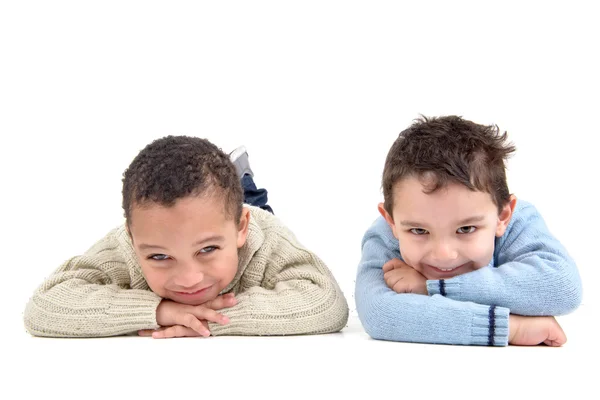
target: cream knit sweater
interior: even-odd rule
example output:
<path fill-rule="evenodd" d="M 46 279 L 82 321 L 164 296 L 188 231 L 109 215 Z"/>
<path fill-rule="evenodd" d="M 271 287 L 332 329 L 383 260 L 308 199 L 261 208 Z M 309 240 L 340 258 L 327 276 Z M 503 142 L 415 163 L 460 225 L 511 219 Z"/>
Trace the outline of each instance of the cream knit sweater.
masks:
<path fill-rule="evenodd" d="M 222 291 L 235 293 L 238 303 L 221 311 L 231 319 L 228 325 L 208 324 L 212 335 L 282 335 L 327 333 L 341 330 L 349 319 L 347 302 L 332 274 L 318 257 L 304 248 L 290 231 L 273 215 L 256 207 L 248 206 L 251 214 L 247 243 L 239 250 L 239 266 L 235 279 Z M 26 306 L 24 318 L 27 330 L 33 335 L 59 337 L 97 337 L 127 334 L 142 329 L 157 329 L 156 308 L 162 299 L 150 290 L 143 275 L 124 225 L 113 230 L 82 255 L 69 259 L 38 288 Z"/>

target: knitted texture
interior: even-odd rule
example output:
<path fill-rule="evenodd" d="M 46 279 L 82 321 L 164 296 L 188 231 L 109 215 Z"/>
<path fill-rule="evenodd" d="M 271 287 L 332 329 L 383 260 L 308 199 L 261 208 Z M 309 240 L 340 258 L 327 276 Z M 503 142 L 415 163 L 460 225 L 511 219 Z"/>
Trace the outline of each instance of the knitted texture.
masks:
<path fill-rule="evenodd" d="M 301 245 L 293 234 L 273 215 L 256 207 L 248 206 L 251 214 L 248 236 L 245 245 L 238 250 L 239 262 L 238 272 L 232 281 L 221 293 L 234 292 L 238 304 L 221 312 L 231 318 L 228 325 L 208 324 L 212 335 L 282 335 L 327 333 L 341 330 L 346 324 L 348 317 L 347 302 L 332 274 L 320 259 Z M 143 329 L 157 329 L 156 308 L 162 299 L 150 290 L 139 265 L 127 231 L 124 225 L 113 230 L 82 255 L 69 259 L 38 288 L 26 306 L 24 318 L 26 329 L 33 335 L 59 337 L 97 337 L 127 334 Z"/>
<path fill-rule="evenodd" d="M 382 266 L 388 261 L 394 258 L 402 259 L 398 240 L 394 237 L 390 227 L 382 217 L 378 218 L 364 236 L 362 243 L 362 259 L 358 269 L 355 294 L 358 315 L 365 329 L 373 338 L 393 341 L 477 345 L 507 345 L 509 329 L 508 321 L 509 313 L 531 316 L 549 315 L 554 316 L 569 313 L 579 306 L 582 296 L 581 280 L 576 265 L 560 242 L 550 234 L 542 218 L 533 205 L 519 200 L 507 230 L 502 237 L 496 238 L 493 257 L 488 265 L 477 270 L 448 279 L 426 281 L 428 295 L 398 294 L 388 288 L 384 280 Z"/>

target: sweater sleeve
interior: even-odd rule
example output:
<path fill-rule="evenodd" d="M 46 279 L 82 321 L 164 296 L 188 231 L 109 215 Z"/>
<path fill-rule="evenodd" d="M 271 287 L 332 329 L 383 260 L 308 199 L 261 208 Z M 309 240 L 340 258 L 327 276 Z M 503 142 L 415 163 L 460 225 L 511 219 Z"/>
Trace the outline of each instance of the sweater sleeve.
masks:
<path fill-rule="evenodd" d="M 397 243 L 391 237 L 391 231 L 385 235 L 387 225 L 381 217 L 365 234 L 362 245 L 362 257 L 358 270 L 355 293 L 356 304 L 359 317 L 364 328 L 371 337 L 384 340 L 410 342 L 473 345 L 487 345 L 504 346 L 508 344 L 509 328 L 508 324 L 509 312 L 507 308 L 454 300 L 438 295 L 430 296 L 414 294 L 399 294 L 387 287 L 384 280 L 382 267 L 387 261 L 400 255 Z"/>
<path fill-rule="evenodd" d="M 153 329 L 158 327 L 156 320 L 156 310 L 161 298 L 149 290 L 131 288 L 131 279 L 127 263 L 116 237 L 123 228 L 119 228 L 112 231 L 88 250 L 84 255 L 73 257 L 64 263 L 36 290 L 26 306 L 24 314 L 25 327 L 32 335 L 55 337 L 99 337 L 126 334 L 142 329 Z"/>
<path fill-rule="evenodd" d="M 210 332 L 215 335 L 287 335 L 328 333 L 340 331 L 346 324 L 348 317 L 348 306 L 345 298 L 333 276 L 321 260 L 298 243 L 295 237 L 285 227 L 279 226 L 276 232 L 267 233 L 270 238 L 253 257 L 254 266 L 246 270 L 245 274 L 259 274 L 260 285 L 251 286 L 240 291 L 236 296 L 238 303 L 233 307 L 222 310 L 231 319 L 227 325 L 220 325 L 209 322 Z M 265 260 L 264 269 L 255 267 L 262 264 L 260 260 Z"/>
<path fill-rule="evenodd" d="M 582 294 L 582 285 L 576 265 L 561 243 L 551 235 L 540 215 L 533 205 L 520 201 L 509 227 L 501 240 L 497 241 L 497 265 L 491 264 L 487 267 L 443 281 L 437 280 L 426 281 L 429 294 L 439 294 L 442 287 L 447 298 L 462 301 L 469 301 L 486 304 L 494 304 L 509 308 L 515 314 L 534 316 L 567 314 L 577 308 L 581 302 Z"/>

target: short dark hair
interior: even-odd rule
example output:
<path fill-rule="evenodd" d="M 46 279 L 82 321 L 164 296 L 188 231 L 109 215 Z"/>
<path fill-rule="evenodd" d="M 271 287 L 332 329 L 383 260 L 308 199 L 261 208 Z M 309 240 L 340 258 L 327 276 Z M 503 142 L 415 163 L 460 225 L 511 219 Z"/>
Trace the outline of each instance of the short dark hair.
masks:
<path fill-rule="evenodd" d="M 137 155 L 123 174 L 123 190 L 122 188 L 124 214 L 128 224 L 131 222 L 131 212 L 134 204 L 142 205 L 151 201 L 170 208 L 178 199 L 192 195 L 197 196 L 206 194 L 223 196 L 224 204 L 224 211 L 227 216 L 235 218 L 236 224 L 241 216 L 243 201 L 243 194 L 240 181 L 235 168 L 227 154 L 206 139 L 186 136 L 167 136 L 151 142 Z"/>
<path fill-rule="evenodd" d="M 415 176 L 423 181 L 427 193 L 431 193 L 451 182 L 460 183 L 471 189 L 490 193 L 494 202 L 500 211 L 510 198 L 505 171 L 505 161 L 515 150 L 513 143 L 507 143 L 507 132 L 501 133 L 497 125 L 486 126 L 474 123 L 457 116 L 446 116 L 429 118 L 422 116 L 407 129 L 401 132 L 389 151 L 385 163 L 382 180 L 382 186 L 384 197 L 384 207 L 389 214 L 393 215 L 394 200 L 393 195 L 394 185 L 405 177 Z"/>

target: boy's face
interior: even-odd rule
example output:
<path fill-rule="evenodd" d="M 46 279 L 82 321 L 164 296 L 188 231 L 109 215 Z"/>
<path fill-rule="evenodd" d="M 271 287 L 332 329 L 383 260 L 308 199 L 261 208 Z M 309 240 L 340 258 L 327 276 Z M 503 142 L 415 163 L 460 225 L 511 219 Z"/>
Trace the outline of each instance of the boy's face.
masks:
<path fill-rule="evenodd" d="M 393 218 L 383 209 L 383 202 L 379 206 L 380 213 L 385 217 L 400 245 L 400 251 L 404 261 L 428 279 L 446 279 L 481 268 L 489 264 L 493 256 L 495 238 L 503 235 L 509 222 L 516 203 L 516 198 L 511 195 L 511 200 L 499 214 L 498 209 L 489 193 L 470 190 L 462 184 L 452 183 L 429 194 L 424 192 L 424 187 L 417 177 L 406 177 L 394 185 L 394 203 Z"/>
<path fill-rule="evenodd" d="M 134 205 L 131 215 L 129 228 L 136 254 L 149 287 L 160 296 L 183 304 L 198 305 L 215 298 L 233 279 L 238 269 L 238 249 L 243 246 L 246 240 L 250 215 L 248 208 L 243 208 L 242 215 L 239 225 L 231 218 L 227 218 L 223 209 L 223 200 L 217 196 L 191 196 L 178 200 L 171 208 L 154 203 L 142 206 Z"/>

